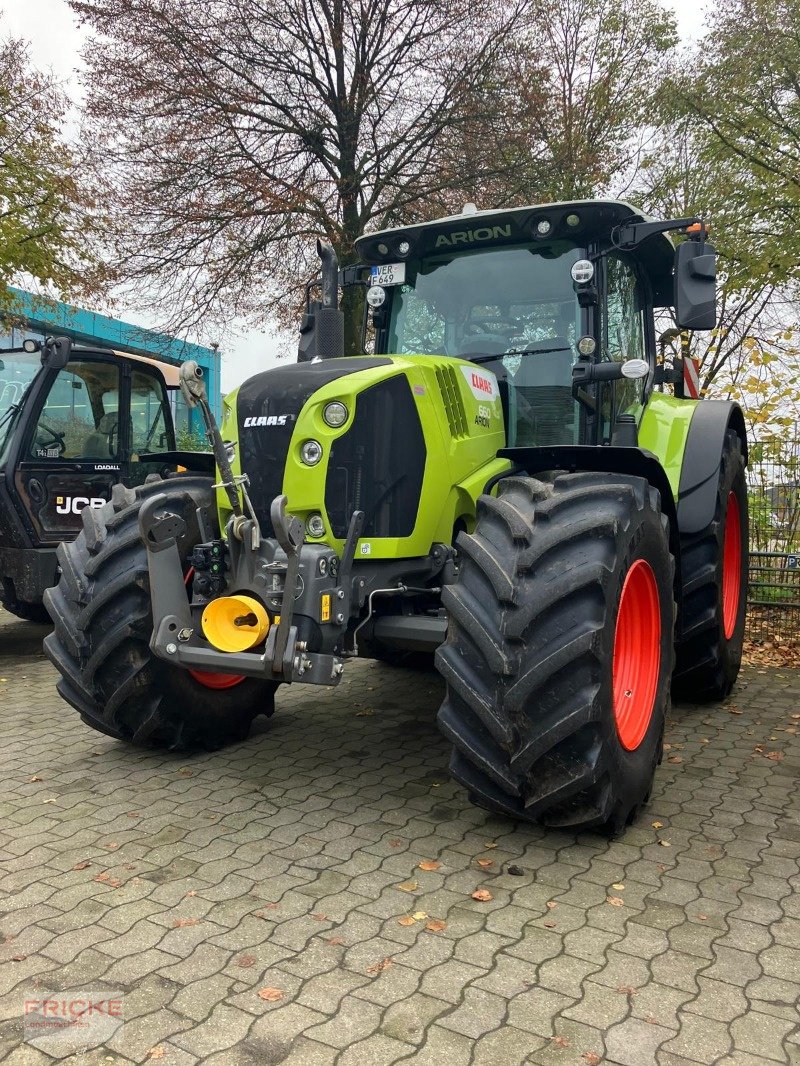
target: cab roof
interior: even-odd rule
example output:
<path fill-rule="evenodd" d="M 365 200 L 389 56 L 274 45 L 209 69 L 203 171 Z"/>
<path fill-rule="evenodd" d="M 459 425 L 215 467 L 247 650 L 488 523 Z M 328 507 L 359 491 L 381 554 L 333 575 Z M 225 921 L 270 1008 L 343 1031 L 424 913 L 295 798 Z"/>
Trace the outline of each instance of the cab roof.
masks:
<path fill-rule="evenodd" d="M 625 201 L 597 199 L 542 204 L 518 208 L 477 211 L 470 205 L 465 213 L 367 234 L 357 239 L 356 246 L 362 263 L 372 265 L 451 252 L 463 252 L 534 241 L 572 240 L 579 244 L 611 241 L 615 227 L 632 222 L 654 220 Z M 650 279 L 655 306 L 669 306 L 672 302 L 673 243 L 666 234 L 656 234 L 641 242 L 633 252 Z M 545 236 L 537 234 L 537 225 L 545 220 L 551 224 Z M 399 253 L 398 245 L 406 240 L 412 247 L 404 256 Z M 568 224 L 567 216 L 577 216 L 577 224 Z"/>

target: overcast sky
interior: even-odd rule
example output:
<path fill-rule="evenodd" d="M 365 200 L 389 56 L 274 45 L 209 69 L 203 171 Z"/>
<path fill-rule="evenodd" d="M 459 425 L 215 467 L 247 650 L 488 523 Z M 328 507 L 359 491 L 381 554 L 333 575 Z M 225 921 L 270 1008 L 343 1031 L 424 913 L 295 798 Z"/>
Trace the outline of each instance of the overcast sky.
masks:
<path fill-rule="evenodd" d="M 3 33 L 29 41 L 31 58 L 37 67 L 51 70 L 77 104 L 81 100 L 78 73 L 81 63 L 79 53 L 86 34 L 65 0 L 6 0 L 3 6 L 4 18 Z M 280 340 L 267 331 L 251 330 L 229 338 L 223 343 L 223 389 L 227 391 L 258 370 L 274 362 L 280 350 L 295 343 L 294 338 Z M 700 0 L 676 0 L 672 3 L 661 0 L 664 5 L 676 11 L 681 38 L 687 43 L 701 36 L 705 4 Z M 121 308 L 115 312 L 120 317 L 127 317 L 144 326 L 155 325 L 139 316 L 128 314 Z"/>

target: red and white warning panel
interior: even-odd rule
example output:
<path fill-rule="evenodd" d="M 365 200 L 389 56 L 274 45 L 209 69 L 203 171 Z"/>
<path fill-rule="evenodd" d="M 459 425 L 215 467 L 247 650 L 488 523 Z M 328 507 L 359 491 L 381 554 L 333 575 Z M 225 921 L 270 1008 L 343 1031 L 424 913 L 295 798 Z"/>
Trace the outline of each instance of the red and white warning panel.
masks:
<path fill-rule="evenodd" d="M 683 358 L 683 367 L 684 395 L 688 398 L 698 399 L 700 396 L 700 368 L 699 359 L 695 358 Z"/>

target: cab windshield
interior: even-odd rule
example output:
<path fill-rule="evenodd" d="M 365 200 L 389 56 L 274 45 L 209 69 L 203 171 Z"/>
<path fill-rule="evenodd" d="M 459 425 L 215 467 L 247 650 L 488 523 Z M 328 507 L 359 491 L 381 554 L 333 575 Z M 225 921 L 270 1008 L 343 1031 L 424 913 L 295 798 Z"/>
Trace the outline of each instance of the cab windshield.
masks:
<path fill-rule="evenodd" d="M 393 354 L 440 354 L 476 360 L 497 375 L 504 404 L 509 445 L 554 445 L 578 442 L 578 414 L 571 390 L 572 367 L 577 358 L 577 342 L 581 335 L 581 314 L 569 270 L 583 253 L 571 243 L 562 241 L 437 256 L 408 264 L 405 283 L 392 289 L 387 351 Z"/>
<path fill-rule="evenodd" d="M 0 457 L 2 457 L 14 418 L 17 409 L 28 387 L 41 369 L 41 361 L 38 353 L 11 353 L 0 351 Z"/>

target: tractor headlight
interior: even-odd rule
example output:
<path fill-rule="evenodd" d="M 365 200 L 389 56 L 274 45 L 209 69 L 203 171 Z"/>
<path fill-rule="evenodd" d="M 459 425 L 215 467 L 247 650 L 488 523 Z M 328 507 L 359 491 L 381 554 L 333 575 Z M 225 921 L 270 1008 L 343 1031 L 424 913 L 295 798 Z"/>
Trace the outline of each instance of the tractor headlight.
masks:
<path fill-rule="evenodd" d="M 322 537 L 325 532 L 325 527 L 323 517 L 318 513 L 311 513 L 306 520 L 306 529 L 307 533 L 310 537 L 317 538 Z M 324 561 L 320 559 L 320 564 Z M 320 567 L 320 572 L 323 572 Z"/>
<path fill-rule="evenodd" d="M 314 439 L 305 441 L 301 447 L 301 458 L 304 464 L 311 466 L 317 465 L 321 460 L 323 453 L 322 445 Z"/>
<path fill-rule="evenodd" d="M 337 401 L 333 401 L 325 406 L 323 410 L 323 418 L 327 425 L 333 428 L 339 428 L 347 421 L 348 415 L 348 410 L 344 403 Z"/>

